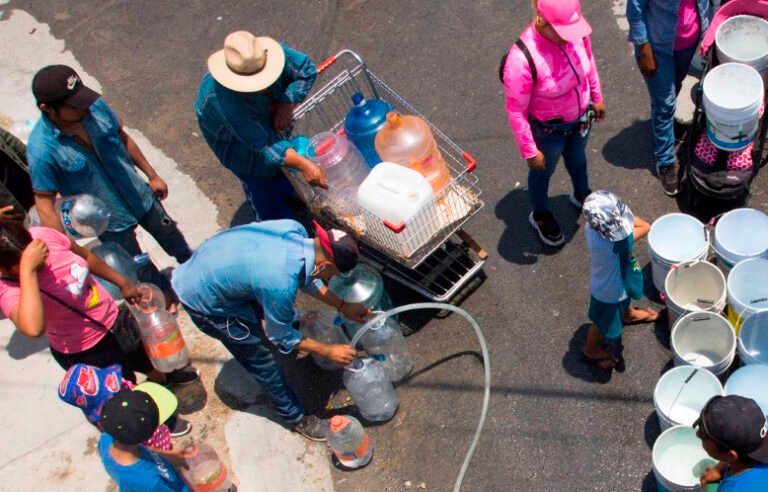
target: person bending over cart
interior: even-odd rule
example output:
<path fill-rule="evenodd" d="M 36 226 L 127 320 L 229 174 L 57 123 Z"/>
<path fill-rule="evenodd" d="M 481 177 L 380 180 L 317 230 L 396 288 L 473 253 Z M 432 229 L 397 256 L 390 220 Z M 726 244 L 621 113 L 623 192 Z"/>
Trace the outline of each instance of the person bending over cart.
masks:
<path fill-rule="evenodd" d="M 256 221 L 294 218 L 286 202 L 295 196 L 292 187 L 281 171 L 282 166 L 298 170 L 310 185 L 327 188 L 327 180 L 321 168 L 295 151 L 290 142 L 281 138 L 280 134 L 290 128 L 294 107 L 306 98 L 314 83 L 317 73 L 316 67 L 307 56 L 268 37 L 257 37 L 247 31 L 236 31 L 226 37 L 223 49 L 211 55 L 208 60 L 208 70 L 202 80 L 195 105 L 197 120 L 206 141 L 223 166 L 233 172 L 240 180 Z"/>
<path fill-rule="evenodd" d="M 344 232 L 334 229 L 326 231 L 316 223 L 317 238 L 309 239 L 303 226 L 292 219 L 243 225 L 224 231 L 208 239 L 196 250 L 191 259 L 174 272 L 172 284 L 179 298 L 196 326 L 205 333 L 219 340 L 265 390 L 273 401 L 280 417 L 297 432 L 309 439 L 319 441 L 325 440 L 325 423 L 316 416 L 306 414 L 298 399 L 286 382 L 283 372 L 275 363 L 271 349 L 276 344 L 281 353 L 288 354 L 296 349 L 319 355 L 340 364 L 351 364 L 357 352 L 348 345 L 321 343 L 304 337 L 293 325 L 295 316 L 294 303 L 299 289 L 336 309 L 347 318 L 359 322 L 364 322 L 371 312 L 361 304 L 346 303 L 322 284 L 340 272 L 347 272 L 356 266 L 359 256 L 357 243 Z"/>

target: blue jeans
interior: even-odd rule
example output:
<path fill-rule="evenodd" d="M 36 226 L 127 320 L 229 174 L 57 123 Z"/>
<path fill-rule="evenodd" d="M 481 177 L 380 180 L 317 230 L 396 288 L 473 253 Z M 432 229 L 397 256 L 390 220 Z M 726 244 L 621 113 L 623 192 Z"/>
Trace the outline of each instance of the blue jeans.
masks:
<path fill-rule="evenodd" d="M 674 150 L 675 143 L 674 126 L 674 120 L 676 105 L 676 100 L 698 45 L 683 50 L 675 51 L 673 55 L 666 55 L 654 52 L 658 69 L 656 75 L 652 78 L 643 77 L 651 98 L 651 120 L 655 144 L 654 155 L 656 163 L 659 167 L 669 166 L 676 162 Z M 639 61 L 639 52 L 636 47 L 635 57 Z"/>
<path fill-rule="evenodd" d="M 546 133 L 539 124 L 534 122 L 531 126 L 534 140 L 539 150 L 544 156 L 546 163 L 545 169 L 541 170 L 528 169 L 528 187 L 529 197 L 534 210 L 540 212 L 549 211 L 548 189 L 551 177 L 561 156 L 564 158 L 566 168 L 571 178 L 575 193 L 585 193 L 589 191 L 589 185 L 587 171 L 587 159 L 585 150 L 589 135 L 582 136 L 577 130 L 567 135 L 555 133 Z M 578 126 L 579 122 L 558 124 L 546 124 L 547 128 L 557 131 L 570 131 Z"/>
<path fill-rule="evenodd" d="M 271 344 L 266 338 L 260 323 L 255 323 L 235 317 L 228 317 L 202 314 L 185 305 L 184 307 L 197 327 L 206 334 L 220 341 L 234 357 L 264 389 L 275 405 L 278 414 L 289 424 L 294 424 L 302 420 L 305 414 L 298 398 L 288 384 L 282 370 L 276 365 L 273 354 L 269 348 Z M 260 320 L 263 315 L 259 314 Z"/>
<path fill-rule="evenodd" d="M 293 219 L 294 215 L 288 206 L 287 201 L 296 197 L 294 189 L 286 177 L 281 172 L 278 175 L 271 177 L 239 176 L 246 197 L 250 204 L 255 221 L 258 222 L 270 220 Z"/>
<path fill-rule="evenodd" d="M 159 201 L 155 200 L 149 211 L 139 219 L 138 224 L 148 232 L 169 255 L 175 257 L 180 264 L 191 258 L 192 252 L 183 235 L 178 228 L 177 224 L 167 213 Z M 101 242 L 114 242 L 123 247 L 132 257 L 143 253 L 136 239 L 135 229 L 137 224 L 125 230 L 117 232 L 106 231 L 98 237 Z M 139 271 L 139 280 L 152 283 L 164 290 L 170 290 L 170 284 L 165 276 L 160 273 L 155 265 L 151 263 Z"/>

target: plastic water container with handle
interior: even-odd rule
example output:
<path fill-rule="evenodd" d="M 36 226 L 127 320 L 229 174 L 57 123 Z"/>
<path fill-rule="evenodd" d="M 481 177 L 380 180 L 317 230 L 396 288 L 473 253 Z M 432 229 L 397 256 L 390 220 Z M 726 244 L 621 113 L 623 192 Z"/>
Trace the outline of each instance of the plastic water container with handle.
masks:
<path fill-rule="evenodd" d="M 354 93 L 352 97 L 353 106 L 346 116 L 344 124 L 344 132 L 360 151 L 368 165 L 372 168 L 382 161 L 375 147 L 375 139 L 377 132 L 387 124 L 387 113 L 393 110 L 392 106 L 380 99 L 367 99 L 360 93 Z"/>
<path fill-rule="evenodd" d="M 351 141 L 344 136 L 328 132 L 323 132 L 314 136 L 311 140 L 311 145 L 308 150 L 308 156 L 322 168 L 328 180 L 329 186 L 351 197 L 355 197 L 359 186 L 367 176 L 370 169 L 357 149 Z"/>
<path fill-rule="evenodd" d="M 356 360 L 344 369 L 343 380 L 344 384 L 358 408 L 361 415 L 366 419 L 373 422 L 386 421 L 393 417 L 399 404 L 397 394 L 382 364 L 375 359 L 365 358 Z"/>
<path fill-rule="evenodd" d="M 68 235 L 75 239 L 80 239 L 99 236 L 107 229 L 111 213 L 106 204 L 100 199 L 94 196 L 85 194 L 63 197 L 56 201 L 55 208 Z"/>
<path fill-rule="evenodd" d="M 303 314 L 299 319 L 300 327 L 300 331 L 308 338 L 326 344 L 348 344 L 349 340 L 343 330 L 343 320 L 341 316 L 333 312 L 325 311 L 310 311 Z M 331 371 L 341 369 L 343 366 L 324 357 L 313 353 L 312 356 L 314 361 L 320 368 Z"/>
<path fill-rule="evenodd" d="M 182 333 L 174 316 L 165 310 L 158 310 L 138 320 L 140 335 L 145 351 L 153 365 L 158 371 L 166 373 L 182 368 L 189 364 L 190 358 Z"/>
<path fill-rule="evenodd" d="M 348 303 L 359 303 L 374 311 L 387 311 L 393 307 L 392 300 L 385 290 L 383 280 L 380 274 L 371 267 L 363 263 L 359 263 L 350 272 L 338 274 L 331 278 L 328 284 L 329 290 Z M 348 334 L 351 338 L 363 325 L 346 319 L 345 324 Z"/>
<path fill-rule="evenodd" d="M 387 123 L 376 136 L 375 143 L 376 149 L 382 160 L 411 168 L 423 175 L 429 181 L 435 196 L 450 183 L 451 175 L 437 145 L 429 125 L 421 118 L 411 115 L 400 115 L 393 111 L 387 114 Z"/>
<path fill-rule="evenodd" d="M 413 360 L 398 322 L 390 318 L 384 318 L 382 321 L 372 326 L 365 332 L 360 340 L 361 345 L 369 356 L 383 363 L 388 376 L 392 382 L 400 381 L 409 375 L 413 367 Z M 382 312 L 374 312 L 374 317 Z"/>
<path fill-rule="evenodd" d="M 357 198 L 360 205 L 381 219 L 389 222 L 394 225 L 401 223 L 406 223 L 416 216 L 423 208 L 432 202 L 433 198 L 431 186 L 424 176 L 413 170 L 390 162 L 383 162 L 374 168 L 360 186 L 357 193 Z"/>
<path fill-rule="evenodd" d="M 138 282 L 138 274 L 139 270 L 148 264 L 150 260 L 149 255 L 145 253 L 132 257 L 118 244 L 112 242 L 108 242 L 95 246 L 91 251 L 100 258 L 110 267 L 118 273 L 134 284 Z M 120 288 L 114 284 L 106 280 L 99 278 L 99 281 L 115 300 L 120 300 L 123 298 Z"/>

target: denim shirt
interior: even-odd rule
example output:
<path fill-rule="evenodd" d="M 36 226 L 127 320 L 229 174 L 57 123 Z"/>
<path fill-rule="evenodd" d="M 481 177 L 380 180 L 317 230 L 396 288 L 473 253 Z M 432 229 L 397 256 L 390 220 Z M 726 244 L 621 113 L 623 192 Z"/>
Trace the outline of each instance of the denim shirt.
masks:
<path fill-rule="evenodd" d="M 292 327 L 297 289 L 312 294 L 322 285 L 321 281 L 311 281 L 315 260 L 314 243 L 302 225 L 292 220 L 279 220 L 243 225 L 221 232 L 205 241 L 194 253 L 191 259 L 179 266 L 174 272 L 172 280 L 173 289 L 183 304 L 205 316 L 235 317 L 258 325 L 259 319 L 250 303 L 257 301 L 264 311 L 266 332 L 268 339 L 279 346 L 282 353 L 290 353 L 295 345 L 301 341 L 301 333 Z"/>
<path fill-rule="evenodd" d="M 62 132 L 44 115 L 40 117 L 29 138 L 27 154 L 33 189 L 45 192 L 57 192 L 62 195 L 91 194 L 101 199 L 110 209 L 111 215 L 107 231 L 114 232 L 125 230 L 137 224 L 138 220 L 149 211 L 154 202 L 154 197 L 147 183 L 138 175 L 133 161 L 119 135 L 120 121 L 103 100 L 99 99 L 90 107 L 90 112 L 81 122 L 89 136 L 95 153 L 76 142 L 74 138 Z"/>
<path fill-rule="evenodd" d="M 657 53 L 669 55 L 673 55 L 678 21 L 678 12 L 680 0 L 628 0 L 626 13 L 630 28 L 628 39 L 632 44 L 639 45 L 650 42 L 653 49 Z M 711 0 L 696 0 L 701 26 L 702 35 L 707 29 L 712 16 Z"/>
<path fill-rule="evenodd" d="M 272 118 L 275 103 L 298 103 L 305 99 L 312 87 L 317 75 L 316 67 L 306 55 L 291 49 L 282 44 L 285 54 L 285 66 L 279 78 L 265 92 L 248 93 L 233 91 L 220 84 L 208 72 L 203 77 L 195 105 L 197 120 L 204 138 L 222 164 L 241 178 L 252 176 L 267 177 L 276 175 L 283 163 L 287 149 L 293 145 L 281 138 L 273 131 Z"/>

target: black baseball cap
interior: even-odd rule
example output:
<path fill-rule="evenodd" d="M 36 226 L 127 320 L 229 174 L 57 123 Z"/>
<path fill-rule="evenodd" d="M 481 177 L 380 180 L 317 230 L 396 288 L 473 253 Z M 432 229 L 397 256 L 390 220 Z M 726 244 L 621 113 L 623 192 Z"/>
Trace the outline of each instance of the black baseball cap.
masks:
<path fill-rule="evenodd" d="M 703 435 L 710 438 L 722 447 L 735 451 L 741 456 L 745 455 L 759 462 L 768 462 L 768 424 L 765 414 L 758 404 L 752 399 L 736 395 L 715 396 L 706 404 L 699 417 L 694 424 L 694 428 L 699 427 Z"/>
<path fill-rule="evenodd" d="M 337 229 L 326 230 L 316 221 L 314 221 L 317 236 L 323 250 L 334 263 L 340 272 L 345 273 L 351 271 L 357 264 L 359 260 L 359 249 L 356 241 L 345 232 Z"/>
<path fill-rule="evenodd" d="M 79 109 L 87 109 L 100 98 L 100 94 L 85 86 L 77 73 L 71 67 L 64 65 L 49 65 L 39 70 L 33 78 L 32 90 L 38 104 L 42 103 L 51 104 L 64 104 Z"/>
<path fill-rule="evenodd" d="M 153 435 L 160 422 L 160 413 L 157 405 L 153 399 L 148 393 L 141 391 L 134 391 L 125 389 L 118 392 L 103 405 L 101 413 L 101 428 L 119 442 L 130 445 L 142 443 Z"/>

